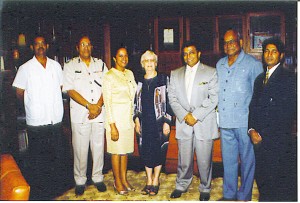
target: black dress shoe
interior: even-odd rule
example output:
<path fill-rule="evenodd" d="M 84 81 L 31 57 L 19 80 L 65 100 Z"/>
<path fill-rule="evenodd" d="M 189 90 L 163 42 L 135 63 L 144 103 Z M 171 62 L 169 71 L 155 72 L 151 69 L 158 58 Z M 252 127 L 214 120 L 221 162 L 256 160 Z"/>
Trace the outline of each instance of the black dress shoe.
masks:
<path fill-rule="evenodd" d="M 99 183 L 94 183 L 94 184 L 97 188 L 99 192 L 105 192 L 107 189 L 105 184 L 103 183 L 105 182 L 97 182 Z"/>
<path fill-rule="evenodd" d="M 210 198 L 210 193 L 202 192 L 200 194 L 199 200 L 202 201 L 208 201 Z"/>
<path fill-rule="evenodd" d="M 85 185 L 76 185 L 75 190 L 75 194 L 78 195 L 83 195 L 83 194 L 85 190 Z"/>
<path fill-rule="evenodd" d="M 176 189 L 171 193 L 170 198 L 177 198 L 181 197 L 181 194 L 185 192 L 183 191 L 181 191 Z"/>

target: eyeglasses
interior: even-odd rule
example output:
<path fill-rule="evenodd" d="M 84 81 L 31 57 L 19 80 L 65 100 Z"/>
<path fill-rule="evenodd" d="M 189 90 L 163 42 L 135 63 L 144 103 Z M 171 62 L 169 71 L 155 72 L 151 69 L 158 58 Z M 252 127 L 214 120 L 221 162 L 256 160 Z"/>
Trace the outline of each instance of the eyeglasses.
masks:
<path fill-rule="evenodd" d="M 87 47 L 90 48 L 93 46 L 90 44 L 86 44 L 82 43 L 79 45 L 83 48 Z"/>
<path fill-rule="evenodd" d="M 142 61 L 145 63 L 147 62 L 148 63 L 152 62 L 153 63 L 157 61 L 154 59 L 146 59 Z"/>
<path fill-rule="evenodd" d="M 224 46 L 231 45 L 233 45 L 238 41 L 233 39 L 229 41 L 224 41 Z"/>
<path fill-rule="evenodd" d="M 45 46 L 46 44 L 46 42 L 42 42 L 44 41 L 40 42 L 34 42 L 35 47 L 36 46 L 38 45 Z"/>

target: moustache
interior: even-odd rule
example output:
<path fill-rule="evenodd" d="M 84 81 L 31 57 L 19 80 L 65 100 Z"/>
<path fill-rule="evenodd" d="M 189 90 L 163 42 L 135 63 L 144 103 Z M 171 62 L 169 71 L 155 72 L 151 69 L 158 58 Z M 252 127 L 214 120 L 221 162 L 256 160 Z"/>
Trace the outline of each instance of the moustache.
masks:
<path fill-rule="evenodd" d="M 268 61 L 270 60 L 274 60 L 273 59 L 272 57 L 268 57 L 264 59 Z"/>
<path fill-rule="evenodd" d="M 38 48 L 38 51 L 42 51 L 46 50 L 42 47 Z"/>

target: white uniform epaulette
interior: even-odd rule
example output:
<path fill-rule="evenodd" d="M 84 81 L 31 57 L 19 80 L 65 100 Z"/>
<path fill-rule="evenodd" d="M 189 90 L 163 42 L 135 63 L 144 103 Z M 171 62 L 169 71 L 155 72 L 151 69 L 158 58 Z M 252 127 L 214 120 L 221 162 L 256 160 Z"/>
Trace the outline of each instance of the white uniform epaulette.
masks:
<path fill-rule="evenodd" d="M 80 57 L 75 57 L 71 59 L 68 61 L 64 63 L 67 64 L 71 62 L 75 62 L 80 63 L 81 62 Z M 105 63 L 102 61 L 103 60 L 98 58 L 92 57 L 92 60 L 95 62 L 100 62 Z"/>
<path fill-rule="evenodd" d="M 70 59 L 64 63 L 66 64 L 70 63 L 73 59 L 74 61 L 74 58 Z"/>
<path fill-rule="evenodd" d="M 93 62 L 99 61 L 103 62 L 102 59 L 94 57 L 91 58 L 95 61 Z"/>
<path fill-rule="evenodd" d="M 76 59 L 78 62 L 79 58 L 80 57 L 74 57 L 72 58 L 66 62 L 64 63 L 67 64 L 71 62 L 76 62 Z"/>

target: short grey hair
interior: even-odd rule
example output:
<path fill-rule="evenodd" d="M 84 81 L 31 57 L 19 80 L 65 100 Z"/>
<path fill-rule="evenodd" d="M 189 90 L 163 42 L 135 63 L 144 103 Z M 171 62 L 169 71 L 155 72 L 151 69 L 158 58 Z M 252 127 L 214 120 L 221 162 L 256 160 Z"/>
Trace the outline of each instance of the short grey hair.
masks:
<path fill-rule="evenodd" d="M 153 57 L 153 58 L 156 62 L 157 64 L 158 62 L 158 58 L 156 54 L 152 51 L 151 50 L 147 50 L 144 54 L 142 54 L 140 62 L 143 68 L 143 62 L 147 56 L 149 56 Z"/>

